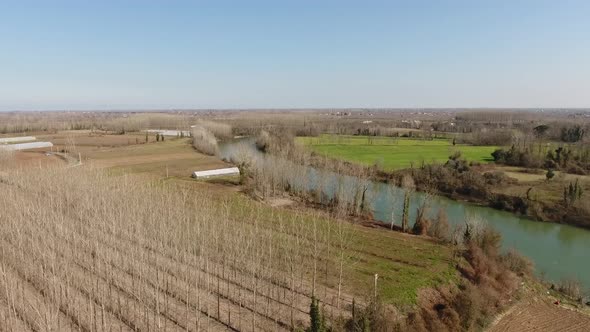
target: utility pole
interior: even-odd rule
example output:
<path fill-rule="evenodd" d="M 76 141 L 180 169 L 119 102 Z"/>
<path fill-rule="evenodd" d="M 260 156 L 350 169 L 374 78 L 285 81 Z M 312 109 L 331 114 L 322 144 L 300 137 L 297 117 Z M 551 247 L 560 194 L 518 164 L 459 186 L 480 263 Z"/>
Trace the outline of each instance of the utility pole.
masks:
<path fill-rule="evenodd" d="M 378 274 L 375 274 L 374 277 L 374 295 L 375 307 L 375 311 L 377 307 L 377 286 L 378 278 Z"/>

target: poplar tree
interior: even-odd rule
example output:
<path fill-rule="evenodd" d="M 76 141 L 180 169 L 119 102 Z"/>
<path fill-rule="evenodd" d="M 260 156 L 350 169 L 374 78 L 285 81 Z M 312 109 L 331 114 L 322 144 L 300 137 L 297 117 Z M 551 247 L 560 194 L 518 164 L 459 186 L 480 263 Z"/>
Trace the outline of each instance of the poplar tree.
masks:
<path fill-rule="evenodd" d="M 318 299 L 313 296 L 312 295 L 312 299 L 310 307 L 310 332 L 325 332 L 326 330 L 325 326 L 325 322 L 320 311 L 319 303 Z"/>

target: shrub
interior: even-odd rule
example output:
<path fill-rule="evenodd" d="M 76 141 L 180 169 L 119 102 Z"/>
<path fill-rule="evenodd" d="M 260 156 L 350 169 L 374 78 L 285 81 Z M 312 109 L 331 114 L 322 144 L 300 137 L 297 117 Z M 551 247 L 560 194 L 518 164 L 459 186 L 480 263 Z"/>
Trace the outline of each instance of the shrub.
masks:
<path fill-rule="evenodd" d="M 270 135 L 267 131 L 264 130 L 263 129 L 257 137 L 256 142 L 256 146 L 260 151 L 265 152 L 270 148 L 271 142 L 272 141 Z"/>
<path fill-rule="evenodd" d="M 193 147 L 200 152 L 209 155 L 218 155 L 218 146 L 217 141 L 214 135 L 210 131 L 203 127 L 198 126 L 193 128 L 192 132 L 193 142 Z"/>
<path fill-rule="evenodd" d="M 575 126 L 566 128 L 566 127 L 562 128 L 560 137 L 562 141 L 567 142 L 577 142 L 581 140 L 584 136 L 585 133 L 583 128 L 581 126 L 577 125 Z"/>
<path fill-rule="evenodd" d="M 395 319 L 392 319 L 392 316 L 398 316 L 396 312 L 386 305 L 378 298 L 371 297 L 370 299 L 366 299 L 365 303 L 366 303 L 365 307 L 354 311 L 353 316 L 348 322 L 345 330 L 350 331 L 408 331 L 407 327 L 402 329 L 401 323 Z"/>
<path fill-rule="evenodd" d="M 227 139 L 231 139 L 233 137 L 231 125 L 223 123 L 203 120 L 199 120 L 195 128 L 200 127 L 204 128 L 211 133 L 215 137 L 221 140 Z"/>
<path fill-rule="evenodd" d="M 428 211 L 428 202 L 426 199 L 423 204 L 422 204 L 417 208 L 417 212 L 416 219 L 414 225 L 412 229 L 412 232 L 417 235 L 423 235 L 427 234 L 428 231 L 430 226 L 430 222 L 426 217 L 426 215 Z"/>
<path fill-rule="evenodd" d="M 580 298 L 582 293 L 581 290 L 580 284 L 576 279 L 572 278 L 568 278 L 560 281 L 557 288 L 559 291 L 570 297 L 574 299 L 578 299 Z"/>
<path fill-rule="evenodd" d="M 513 132 L 510 130 L 488 130 L 484 129 L 476 132 L 465 138 L 465 143 L 470 143 L 474 145 L 491 145 L 500 146 L 507 145 L 511 143 L 513 139 Z"/>
<path fill-rule="evenodd" d="M 504 172 L 499 171 L 496 171 L 492 172 L 488 172 L 483 174 L 486 184 L 493 186 L 501 184 L 505 182 L 509 182 L 510 178 L 506 176 Z"/>
<path fill-rule="evenodd" d="M 567 169 L 567 173 L 579 175 L 585 175 L 588 173 L 583 168 L 578 165 L 572 164 L 573 165 L 569 165 Z"/>
<path fill-rule="evenodd" d="M 439 209 L 436 219 L 432 222 L 431 226 L 428 230 L 428 235 L 444 242 L 450 242 L 450 225 L 448 221 L 448 217 L 446 211 L 443 209 Z"/>
<path fill-rule="evenodd" d="M 417 310 L 408 315 L 406 331 L 464 331 L 481 330 L 489 324 L 489 320 L 505 306 L 509 297 L 518 287 L 518 279 L 511 269 L 526 273 L 530 266 L 522 260 L 520 255 L 513 252 L 502 255 L 498 254 L 501 236 L 480 219 L 469 218 L 464 226 L 455 228 L 456 242 L 460 244 L 464 241 L 464 246 L 460 246 L 462 255 L 465 260 L 457 265 L 463 279 L 457 288 L 439 288 L 428 291 L 426 296 L 420 296 Z"/>
<path fill-rule="evenodd" d="M 533 264 L 529 259 L 512 248 L 505 253 L 500 256 L 500 260 L 504 266 L 505 266 L 513 272 L 520 276 L 527 276 L 532 274 L 533 268 Z"/>

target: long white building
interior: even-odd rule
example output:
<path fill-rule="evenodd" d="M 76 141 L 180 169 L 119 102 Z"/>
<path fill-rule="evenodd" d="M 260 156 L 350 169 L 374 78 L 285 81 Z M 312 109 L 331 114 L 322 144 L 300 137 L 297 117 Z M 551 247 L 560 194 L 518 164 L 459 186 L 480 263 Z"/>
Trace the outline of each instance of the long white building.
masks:
<path fill-rule="evenodd" d="M 236 167 L 232 167 L 230 168 L 226 168 L 210 170 L 202 171 L 197 171 L 193 172 L 193 177 L 198 179 L 201 178 L 207 178 L 216 176 L 233 175 L 239 175 L 240 173 L 239 169 Z"/>
<path fill-rule="evenodd" d="M 0 138 L 0 144 L 12 143 L 21 142 L 26 142 L 35 141 L 36 139 L 36 137 L 30 136 L 23 136 L 21 137 L 16 137 Z"/>
<path fill-rule="evenodd" d="M 150 129 L 149 130 L 145 130 L 145 132 L 152 133 L 159 133 L 160 135 L 167 136 L 179 136 L 182 132 L 183 136 L 189 137 L 190 135 L 190 131 L 170 130 Z"/>
<path fill-rule="evenodd" d="M 11 150 L 15 150 L 13 151 L 32 149 L 45 148 L 49 148 L 54 146 L 51 142 L 29 142 L 31 143 L 26 143 L 10 144 L 0 145 L 0 149 Z"/>

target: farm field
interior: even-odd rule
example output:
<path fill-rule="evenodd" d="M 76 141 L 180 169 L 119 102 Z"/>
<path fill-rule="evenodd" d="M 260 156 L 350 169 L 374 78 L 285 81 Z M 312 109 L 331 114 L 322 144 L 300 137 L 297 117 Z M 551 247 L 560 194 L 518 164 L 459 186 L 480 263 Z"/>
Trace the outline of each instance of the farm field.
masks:
<path fill-rule="evenodd" d="M 561 306 L 557 306 L 552 302 L 556 300 L 548 297 L 544 298 L 538 296 L 534 296 L 521 301 L 515 305 L 499 319 L 499 321 L 487 331 L 492 332 L 515 331 L 561 331 L 582 332 L 587 331 L 590 324 L 590 316 L 574 309 Z"/>
<path fill-rule="evenodd" d="M 49 141 L 54 144 L 53 151 L 69 151 L 71 156 L 78 158 L 79 152 L 84 162 L 99 168 L 103 168 L 122 173 L 141 173 L 151 175 L 175 177 L 188 177 L 196 170 L 205 170 L 226 167 L 227 163 L 220 160 L 218 158 L 197 153 L 191 145 L 188 138 L 182 139 L 168 136 L 165 141 L 156 142 L 155 134 L 149 134 L 147 144 L 145 132 L 132 132 L 122 135 L 111 135 L 100 132 L 84 130 L 71 131 L 60 131 L 54 134 L 43 134 L 37 135 L 38 139 Z M 43 151 L 19 152 L 19 159 L 43 159 Z"/>
<path fill-rule="evenodd" d="M 201 154 L 195 151 L 190 144 L 189 139 L 170 139 L 163 142 L 124 146 L 113 148 L 100 149 L 87 151 L 83 156 L 91 163 L 99 167 L 130 173 L 139 173 L 154 174 L 159 176 L 184 177 L 190 177 L 193 171 L 213 169 L 227 167 L 228 164 L 215 157 Z"/>
<path fill-rule="evenodd" d="M 470 161 L 486 163 L 492 160 L 491 153 L 497 148 L 492 146 L 475 146 L 458 144 L 453 146 L 451 140 L 443 139 L 425 140 L 419 139 L 361 136 L 333 136 L 324 135 L 317 137 L 298 137 L 296 141 L 308 147 L 318 154 L 334 158 L 338 158 L 348 161 L 369 165 L 378 164 L 386 170 L 409 168 L 413 164 L 418 167 L 421 162 L 430 163 L 434 162 L 443 163 L 447 161 L 450 155 L 457 151 L 461 152 L 463 157 Z"/>
<path fill-rule="evenodd" d="M 546 171 L 542 170 L 538 173 L 530 173 L 526 168 L 520 167 L 493 165 L 489 167 L 485 166 L 480 170 L 487 172 L 495 171 L 502 172 L 507 176 L 515 180 L 516 183 L 493 189 L 492 192 L 503 194 L 509 194 L 515 196 L 526 197 L 528 190 L 529 195 L 532 199 L 559 203 L 563 200 L 563 188 L 569 184 L 578 181 L 585 191 L 590 191 L 590 176 L 586 175 L 581 175 L 569 174 L 555 170 L 555 176 L 551 180 L 547 180 L 545 175 Z"/>
<path fill-rule="evenodd" d="M 374 275 L 379 274 L 378 292 L 384 302 L 405 311 L 415 305 L 419 289 L 454 283 L 457 277 L 451 248 L 428 239 L 339 221 L 322 212 L 301 207 L 288 209 L 276 208 L 252 200 L 239 192 L 214 190 L 210 187 L 224 187 L 189 179 L 190 170 L 224 165 L 220 160 L 196 153 L 185 140 L 170 140 L 165 142 L 114 147 L 87 146 L 82 167 L 68 168 L 47 166 L 23 169 L 16 177 L 11 170 L 1 174 L 0 188 L 8 199 L 0 201 L 2 229 L 0 238 L 1 258 L 0 322 L 8 330 L 29 331 L 164 330 L 168 331 L 227 330 L 253 330 L 276 331 L 309 326 L 308 312 L 312 294 L 322 302 L 327 318 L 351 317 L 353 298 L 359 310 L 373 291 Z M 167 162 L 179 165 L 169 179 L 164 181 L 163 165 Z M 390 315 L 401 314 L 391 306 Z"/>

